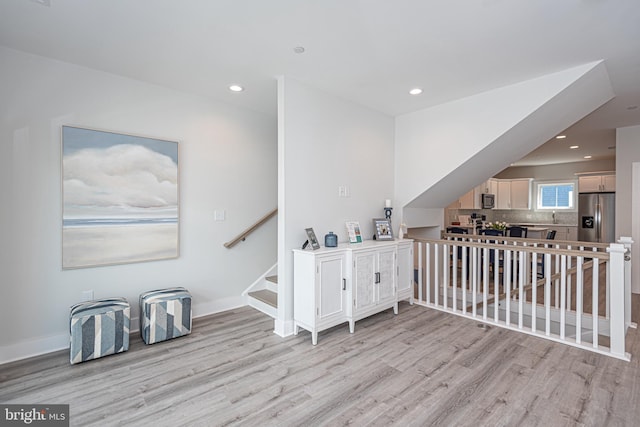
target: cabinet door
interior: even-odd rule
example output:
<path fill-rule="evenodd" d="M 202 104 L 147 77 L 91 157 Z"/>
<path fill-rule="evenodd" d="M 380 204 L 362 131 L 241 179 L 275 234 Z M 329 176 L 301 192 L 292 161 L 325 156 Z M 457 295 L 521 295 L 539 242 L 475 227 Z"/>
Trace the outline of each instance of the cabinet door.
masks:
<path fill-rule="evenodd" d="M 558 228 L 553 228 L 557 231 L 556 232 L 554 239 L 557 240 L 563 241 L 564 240 L 568 240 L 567 237 L 567 228 L 565 227 L 556 227 Z M 542 239 L 546 236 L 541 236 Z"/>
<path fill-rule="evenodd" d="M 388 248 L 390 249 L 379 250 L 377 259 L 378 263 L 378 277 L 376 301 L 377 303 L 381 302 L 394 301 L 396 300 L 396 248 Z"/>
<path fill-rule="evenodd" d="M 566 240 L 572 241 L 576 241 L 578 240 L 577 233 L 577 227 L 567 227 L 567 236 Z"/>
<path fill-rule="evenodd" d="M 354 260 L 352 285 L 353 287 L 354 311 L 371 307 L 376 304 L 374 288 L 376 279 L 376 260 L 377 256 L 376 252 L 355 252 L 353 256 Z"/>
<path fill-rule="evenodd" d="M 342 255 L 333 257 L 318 259 L 316 267 L 317 276 L 316 299 L 318 303 L 316 310 L 318 320 L 322 320 L 329 317 L 343 314 L 345 310 L 344 303 L 344 293 L 346 289 L 344 271 L 345 265 L 345 256 Z"/>
<path fill-rule="evenodd" d="M 511 209 L 511 181 L 498 181 L 498 188 L 496 200 L 496 209 Z"/>
<path fill-rule="evenodd" d="M 614 175 L 604 175 L 606 176 L 602 176 L 602 184 L 603 191 L 610 192 L 615 192 L 616 190 L 616 176 Z"/>
<path fill-rule="evenodd" d="M 601 176 L 580 176 L 578 185 L 579 189 L 579 192 L 597 192 L 601 191 Z"/>
<path fill-rule="evenodd" d="M 460 198 L 459 201 L 459 208 L 462 209 L 473 209 L 475 208 L 474 201 L 474 190 L 471 190 Z"/>
<path fill-rule="evenodd" d="M 517 180 L 512 180 L 510 192 L 511 196 L 511 203 L 510 205 L 511 209 L 530 209 L 530 179 L 519 179 Z"/>

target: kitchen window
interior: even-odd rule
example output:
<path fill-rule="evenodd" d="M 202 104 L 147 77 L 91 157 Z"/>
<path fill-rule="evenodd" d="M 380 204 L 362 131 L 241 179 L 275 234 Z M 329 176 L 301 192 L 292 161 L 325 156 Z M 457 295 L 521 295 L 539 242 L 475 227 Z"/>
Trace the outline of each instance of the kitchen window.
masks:
<path fill-rule="evenodd" d="M 540 182 L 536 184 L 536 190 L 537 210 L 575 210 L 575 193 L 576 183 L 573 181 L 566 181 L 564 182 Z"/>

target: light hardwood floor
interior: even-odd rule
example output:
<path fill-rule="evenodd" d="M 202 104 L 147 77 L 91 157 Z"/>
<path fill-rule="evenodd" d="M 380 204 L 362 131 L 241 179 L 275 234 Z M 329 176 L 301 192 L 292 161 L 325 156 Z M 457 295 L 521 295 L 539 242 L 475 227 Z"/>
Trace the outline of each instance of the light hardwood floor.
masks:
<path fill-rule="evenodd" d="M 356 334 L 349 334 L 347 324 L 320 333 L 318 346 L 313 347 L 309 332 L 284 339 L 272 334 L 273 320 L 247 307 L 194 320 L 192 335 L 147 347 L 134 335 L 128 352 L 76 365 L 69 365 L 67 352 L 60 352 L 0 366 L 0 403 L 70 403 L 71 425 L 82 426 L 143 425 L 166 426 L 194 426 L 243 425 L 256 426 L 375 425 L 420 426 L 431 425 L 454 426 L 573 426 L 640 425 L 640 340 L 637 330 L 630 330 L 627 340 L 632 362 L 625 362 L 499 328 L 480 329 L 474 321 L 402 302 L 397 317 L 389 310 L 356 323 Z M 634 298 L 635 314 L 640 308 L 640 298 Z"/>

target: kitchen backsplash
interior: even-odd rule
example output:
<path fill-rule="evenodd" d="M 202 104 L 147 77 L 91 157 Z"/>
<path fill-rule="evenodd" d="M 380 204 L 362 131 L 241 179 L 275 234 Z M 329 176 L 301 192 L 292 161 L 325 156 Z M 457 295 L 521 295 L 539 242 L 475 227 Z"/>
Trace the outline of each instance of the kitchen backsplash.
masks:
<path fill-rule="evenodd" d="M 503 221 L 510 224 L 519 223 L 531 223 L 550 224 L 554 223 L 552 215 L 552 212 L 547 212 L 528 210 L 506 210 L 484 209 L 446 209 L 447 221 L 447 225 L 460 220 L 458 215 L 469 215 L 475 212 L 479 216 L 486 215 L 486 221 Z M 577 225 L 578 221 L 578 212 L 566 212 L 556 211 L 555 215 L 557 224 L 572 225 Z"/>

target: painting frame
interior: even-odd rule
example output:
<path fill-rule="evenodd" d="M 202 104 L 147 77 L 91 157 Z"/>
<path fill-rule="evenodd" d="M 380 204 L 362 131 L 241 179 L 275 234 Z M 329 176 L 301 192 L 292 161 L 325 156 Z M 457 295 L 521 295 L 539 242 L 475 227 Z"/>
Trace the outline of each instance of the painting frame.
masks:
<path fill-rule="evenodd" d="M 374 218 L 373 222 L 375 233 L 376 240 L 394 240 L 393 232 L 390 219 L 382 218 Z"/>
<path fill-rule="evenodd" d="M 72 125 L 61 125 L 61 200 L 62 270 L 116 265 L 174 259 L 180 257 L 180 192 L 179 143 L 172 140 Z"/>

